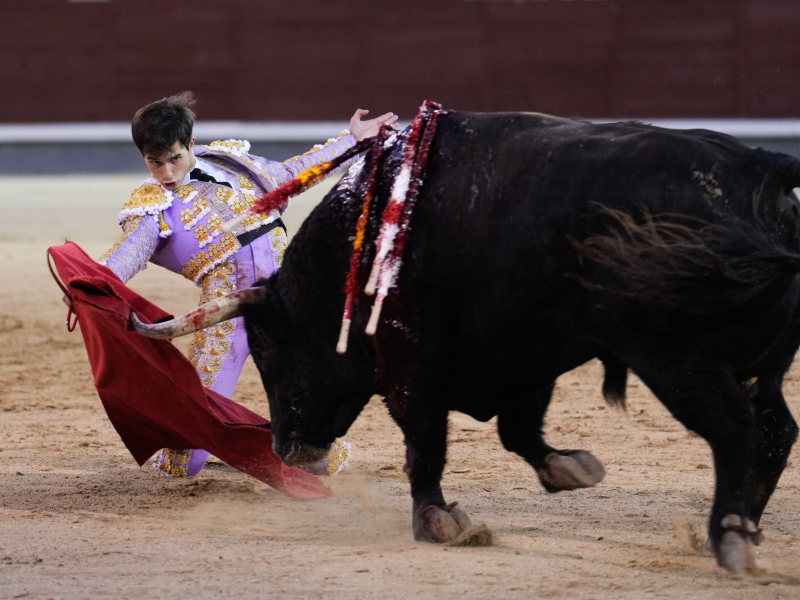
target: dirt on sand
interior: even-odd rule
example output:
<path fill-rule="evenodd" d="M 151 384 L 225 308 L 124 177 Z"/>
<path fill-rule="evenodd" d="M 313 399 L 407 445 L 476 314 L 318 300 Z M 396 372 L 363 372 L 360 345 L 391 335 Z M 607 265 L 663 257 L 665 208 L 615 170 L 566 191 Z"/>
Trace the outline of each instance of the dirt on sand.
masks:
<path fill-rule="evenodd" d="M 71 238 L 97 257 L 117 238 L 116 213 L 138 177 L 0 178 L 0 267 L 2 274 L 0 322 L 0 598 L 460 598 L 748 598 L 800 598 L 800 458 L 796 449 L 762 522 L 767 540 L 758 549 L 765 576 L 737 579 L 725 575 L 703 551 L 703 529 L 713 491 L 714 473 L 707 444 L 677 423 L 634 376 L 630 379 L 628 412 L 606 408 L 600 393 L 602 368 L 593 361 L 560 378 L 546 424 L 547 439 L 556 447 L 590 449 L 607 467 L 608 477 L 595 488 L 551 495 L 543 491 L 531 467 L 501 447 L 494 422 L 481 423 L 461 414 L 451 415 L 448 463 L 443 482 L 446 500 L 457 501 L 475 523 L 486 523 L 495 538 L 492 547 L 446 547 L 416 543 L 412 537 L 402 438 L 379 398 L 374 398 L 346 436 L 353 445 L 352 468 L 329 481 L 336 495 L 332 500 L 303 502 L 288 497 L 216 461 L 194 479 L 173 480 L 156 476 L 149 464 L 137 467 L 107 419 L 96 394 L 79 331 L 67 334 L 60 294 L 45 267 L 45 248 Z M 198 290 L 181 278 L 152 266 L 134 279 L 131 287 L 176 314 L 196 305 Z M 233 399 L 266 416 L 268 405 L 253 365 L 249 361 Z M 796 364 L 786 379 L 785 392 L 795 416 L 800 412 L 800 367 Z M 294 231 L 312 197 L 299 203 L 287 225 Z"/>

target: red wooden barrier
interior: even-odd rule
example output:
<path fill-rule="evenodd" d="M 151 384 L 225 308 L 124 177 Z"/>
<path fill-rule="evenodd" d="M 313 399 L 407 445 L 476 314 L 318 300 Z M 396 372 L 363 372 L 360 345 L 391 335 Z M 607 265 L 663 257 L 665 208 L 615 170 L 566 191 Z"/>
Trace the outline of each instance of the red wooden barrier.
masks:
<path fill-rule="evenodd" d="M 188 87 L 197 93 L 199 117 L 208 120 L 344 120 L 359 106 L 378 112 L 391 110 L 409 119 L 424 98 L 432 98 L 449 107 L 471 110 L 530 110 L 584 117 L 790 118 L 800 116 L 800 96 L 795 87 L 800 75 L 800 9 L 796 0 L 717 0 L 492 2 L 445 0 L 339 0 L 275 1 L 227 0 L 119 1 L 102 3 L 0 2 L 0 122 L 128 120 L 141 105 Z"/>

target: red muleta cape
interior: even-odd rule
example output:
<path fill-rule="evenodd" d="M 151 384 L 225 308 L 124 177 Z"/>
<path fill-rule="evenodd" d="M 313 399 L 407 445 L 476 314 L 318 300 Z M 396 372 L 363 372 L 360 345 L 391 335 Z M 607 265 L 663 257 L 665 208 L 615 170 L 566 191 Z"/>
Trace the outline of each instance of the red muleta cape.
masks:
<path fill-rule="evenodd" d="M 218 393 L 203 387 L 192 365 L 170 341 L 145 338 L 129 326 L 130 313 L 134 311 L 143 322 L 152 323 L 171 318 L 169 314 L 129 289 L 110 269 L 94 261 L 76 244 L 68 242 L 48 249 L 78 317 L 98 393 L 109 418 L 127 448 L 140 466 L 162 448 L 202 448 L 230 465 L 279 490 L 301 499 L 327 498 L 333 494 L 315 475 L 284 465 L 273 451 L 269 421 Z"/>

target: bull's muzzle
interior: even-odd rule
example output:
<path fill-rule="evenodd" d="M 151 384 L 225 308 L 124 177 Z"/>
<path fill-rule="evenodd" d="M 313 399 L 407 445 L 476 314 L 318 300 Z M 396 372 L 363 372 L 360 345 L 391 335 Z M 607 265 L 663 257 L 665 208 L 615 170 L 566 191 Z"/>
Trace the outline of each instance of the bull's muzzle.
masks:
<path fill-rule="evenodd" d="M 172 320 L 154 324 L 147 324 L 142 322 L 135 313 L 131 312 L 130 319 L 131 324 L 138 332 L 147 337 L 157 339 L 169 339 L 190 334 L 218 323 L 241 316 L 241 307 L 246 304 L 255 304 L 263 301 L 266 296 L 266 287 L 252 287 L 226 295 L 204 304 L 192 311 Z"/>
<path fill-rule="evenodd" d="M 300 468 L 315 465 L 325 458 L 331 448 L 319 447 L 305 444 L 295 441 L 291 442 L 287 445 L 277 445 L 274 437 L 273 439 L 273 449 L 275 452 L 287 466 Z"/>

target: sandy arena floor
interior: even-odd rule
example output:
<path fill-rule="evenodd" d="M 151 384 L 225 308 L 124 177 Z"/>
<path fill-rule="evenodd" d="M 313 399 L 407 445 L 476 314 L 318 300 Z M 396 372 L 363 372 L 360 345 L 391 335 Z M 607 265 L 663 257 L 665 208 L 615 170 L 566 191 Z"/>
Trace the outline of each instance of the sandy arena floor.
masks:
<path fill-rule="evenodd" d="M 758 551 L 765 576 L 738 580 L 721 573 L 711 558 L 693 551 L 686 539 L 693 530 L 702 528 L 708 513 L 714 478 L 707 444 L 682 428 L 634 377 L 627 414 L 606 408 L 600 395 L 601 369 L 594 361 L 560 378 L 547 425 L 548 440 L 559 448 L 588 448 L 605 463 L 609 476 L 594 489 L 548 495 L 524 461 L 503 451 L 493 422 L 480 423 L 458 413 L 451 416 L 449 461 L 443 483 L 447 499 L 458 500 L 475 522 L 485 522 L 495 534 L 496 546 L 485 548 L 451 548 L 415 543 L 411 535 L 408 485 L 402 470 L 404 450 L 400 434 L 380 401 L 374 398 L 347 435 L 354 447 L 353 468 L 330 481 L 335 499 L 309 502 L 295 501 L 222 464 L 212 464 L 195 479 L 173 480 L 157 477 L 149 466 L 138 468 L 111 427 L 95 393 L 80 333 L 66 333 L 60 293 L 45 267 L 45 248 L 70 238 L 96 257 L 117 239 L 116 213 L 140 177 L 0 178 L 0 255 L 3 280 L 0 324 L 0 598 L 482 598 L 800 598 L 800 459 L 797 449 L 762 522 L 767 538 Z M 135 289 L 172 313 L 194 307 L 199 292 L 183 279 L 153 266 L 133 281 Z M 234 398 L 266 416 L 269 408 L 253 365 L 248 363 Z M 795 416 L 800 416 L 800 368 L 796 364 L 784 386 Z M 299 205 L 287 223 L 294 232 L 305 208 Z M 673 518 L 683 519 L 682 536 L 673 535 Z"/>

